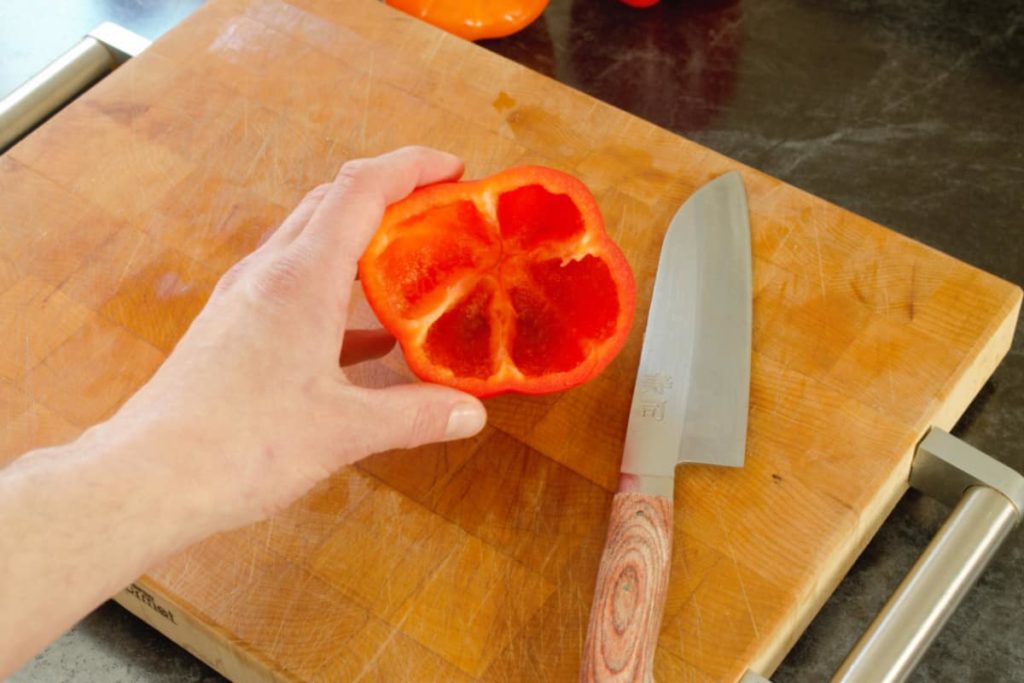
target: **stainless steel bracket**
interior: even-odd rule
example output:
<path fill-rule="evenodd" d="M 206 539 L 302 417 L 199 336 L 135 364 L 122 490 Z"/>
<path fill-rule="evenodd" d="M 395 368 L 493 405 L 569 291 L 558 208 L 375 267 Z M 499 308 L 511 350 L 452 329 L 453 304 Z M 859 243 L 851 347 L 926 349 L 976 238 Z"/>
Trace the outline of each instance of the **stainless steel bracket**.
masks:
<path fill-rule="evenodd" d="M 906 680 L 944 625 L 992 559 L 1007 536 L 1021 520 L 1024 509 L 1024 476 L 944 431 L 933 426 L 918 445 L 910 474 L 910 486 L 929 496 L 954 506 L 952 513 L 832 678 L 832 683 L 896 683 Z M 748 672 L 741 683 L 762 683 L 768 680 L 753 672 Z"/>
<path fill-rule="evenodd" d="M 105 22 L 86 35 L 75 45 L 0 101 L 0 153 L 2 153 L 93 84 L 112 71 L 129 58 L 138 54 L 150 44 L 148 40 L 116 24 Z"/>
<path fill-rule="evenodd" d="M 979 450 L 940 429 L 932 428 L 918 446 L 910 475 L 910 486 L 925 494 L 954 507 L 972 486 L 985 486 L 999 492 L 1012 503 L 1020 515 L 1024 510 L 1024 476 Z"/>

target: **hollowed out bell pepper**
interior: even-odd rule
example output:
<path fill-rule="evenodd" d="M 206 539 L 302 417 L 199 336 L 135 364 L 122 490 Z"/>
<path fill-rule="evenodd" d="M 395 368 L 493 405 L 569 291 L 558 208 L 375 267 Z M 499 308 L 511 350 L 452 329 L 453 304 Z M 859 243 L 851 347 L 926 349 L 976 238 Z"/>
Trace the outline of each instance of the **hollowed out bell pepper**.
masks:
<path fill-rule="evenodd" d="M 635 301 L 635 280 L 624 255 L 607 234 L 596 201 L 583 183 L 568 174 L 542 167 L 518 167 L 481 180 L 436 184 L 419 190 L 387 209 L 383 222 L 360 261 L 360 279 L 369 303 L 384 326 L 398 339 L 409 367 L 423 380 L 450 385 L 481 397 L 511 392 L 535 394 L 563 390 L 589 380 L 603 370 L 622 348 L 631 326 Z"/>
<path fill-rule="evenodd" d="M 483 39 L 504 37 L 520 31 L 534 21 L 547 6 L 549 0 L 386 0 L 387 4 L 454 34 L 472 41 Z"/>

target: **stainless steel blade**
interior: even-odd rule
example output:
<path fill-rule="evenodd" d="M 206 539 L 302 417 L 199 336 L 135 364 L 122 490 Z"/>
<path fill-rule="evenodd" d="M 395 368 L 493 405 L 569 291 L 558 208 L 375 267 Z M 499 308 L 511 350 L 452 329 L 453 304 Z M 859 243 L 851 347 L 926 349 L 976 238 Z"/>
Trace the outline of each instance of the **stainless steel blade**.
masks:
<path fill-rule="evenodd" d="M 671 477 L 679 461 L 741 466 L 745 456 L 750 378 L 752 311 L 752 259 L 747 203 L 741 176 L 733 171 L 700 187 L 678 211 L 664 237 L 633 398 L 621 471 L 626 474 Z"/>

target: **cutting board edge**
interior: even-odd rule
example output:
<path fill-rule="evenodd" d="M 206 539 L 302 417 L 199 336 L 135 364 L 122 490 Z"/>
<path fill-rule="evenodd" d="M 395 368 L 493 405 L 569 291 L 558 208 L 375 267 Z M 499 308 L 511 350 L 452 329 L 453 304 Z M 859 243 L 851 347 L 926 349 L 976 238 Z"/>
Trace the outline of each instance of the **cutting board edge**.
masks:
<path fill-rule="evenodd" d="M 194 615 L 194 611 L 160 588 L 156 582 L 144 575 L 112 598 L 119 605 L 231 681 L 253 681 L 257 683 L 272 683 L 289 682 L 298 680 L 279 671 L 273 664 L 260 658 L 220 627 L 204 622 Z"/>
<path fill-rule="evenodd" d="M 885 486 L 880 489 L 871 506 L 865 510 L 857 533 L 852 535 L 843 553 L 834 554 L 831 568 L 821 573 L 821 581 L 804 602 L 795 604 L 793 618 L 788 628 L 780 628 L 775 636 L 750 664 L 749 669 L 767 677 L 772 675 L 846 576 L 855 562 L 880 529 L 909 487 L 909 474 L 917 444 L 931 426 L 950 431 L 963 415 L 1010 350 L 1020 314 L 1024 292 L 1018 285 L 1007 282 L 1010 290 L 1004 317 L 994 328 L 987 341 L 963 368 L 957 380 L 953 384 L 945 402 L 938 405 L 934 414 L 917 427 L 917 435 Z"/>

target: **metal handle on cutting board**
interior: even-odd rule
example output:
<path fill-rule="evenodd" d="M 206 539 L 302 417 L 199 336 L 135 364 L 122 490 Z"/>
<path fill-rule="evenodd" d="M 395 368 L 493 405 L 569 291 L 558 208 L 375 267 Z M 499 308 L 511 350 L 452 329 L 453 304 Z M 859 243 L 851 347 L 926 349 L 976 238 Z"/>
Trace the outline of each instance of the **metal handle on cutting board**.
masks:
<path fill-rule="evenodd" d="M 930 496 L 956 507 L 833 677 L 831 683 L 896 683 L 906 680 L 941 629 L 989 563 L 1011 530 L 1020 522 L 1024 508 L 1024 476 L 942 430 L 933 427 L 918 446 L 912 468 L 909 485 Z M 754 672 L 748 672 L 741 683 L 761 683 L 767 680 Z"/>
<path fill-rule="evenodd" d="M 93 84 L 132 56 L 136 55 L 149 45 L 149 41 L 113 23 L 105 22 L 92 31 L 73 47 L 0 101 L 0 153 L 2 153 Z"/>

